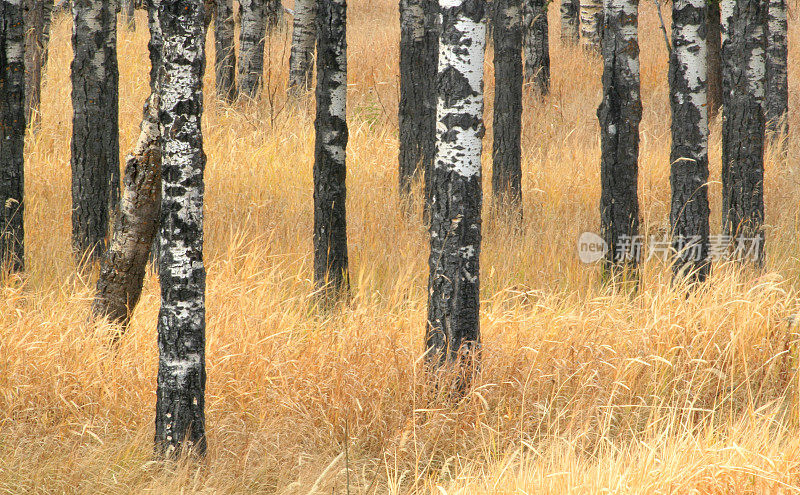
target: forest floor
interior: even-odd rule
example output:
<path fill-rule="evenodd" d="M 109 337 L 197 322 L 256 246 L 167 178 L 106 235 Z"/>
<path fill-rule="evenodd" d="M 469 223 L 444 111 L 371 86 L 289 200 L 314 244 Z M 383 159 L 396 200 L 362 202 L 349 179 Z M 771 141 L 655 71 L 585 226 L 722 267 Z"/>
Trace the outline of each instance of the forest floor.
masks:
<path fill-rule="evenodd" d="M 225 106 L 214 98 L 213 41 L 209 41 L 203 126 L 206 154 L 207 361 L 207 419 L 209 452 L 203 463 L 151 463 L 157 363 L 156 332 L 159 292 L 156 277 L 150 274 L 130 328 L 117 347 L 110 346 L 111 325 L 88 323 L 96 269 L 78 275 L 70 250 L 70 19 L 63 14 L 55 21 L 38 131 L 27 140 L 26 201 L 27 273 L 5 278 L 0 289 L 0 493 L 555 493 L 800 493 L 800 343 L 793 317 L 800 309 L 800 177 L 797 128 L 799 64 L 790 64 L 792 120 L 785 156 L 775 144 L 766 153 L 767 265 L 761 272 L 720 264 L 706 285 L 690 293 L 670 284 L 670 268 L 654 258 L 643 265 L 641 291 L 617 293 L 600 284 L 598 266 L 581 264 L 575 247 L 580 233 L 599 229 L 599 143 L 596 110 L 600 97 L 600 60 L 560 42 L 557 9 L 551 5 L 552 94 L 544 99 L 526 96 L 524 118 L 524 228 L 518 229 L 489 207 L 493 68 L 487 55 L 484 234 L 481 321 L 484 361 L 474 389 L 456 406 L 428 400 L 419 367 L 426 312 L 427 236 L 418 208 L 406 215 L 398 208 L 397 181 L 398 20 L 395 1 L 352 0 L 349 11 L 349 66 L 348 229 L 354 298 L 346 307 L 323 316 L 313 309 L 311 273 L 313 126 L 313 94 L 297 104 L 285 101 L 289 37 L 282 31 L 269 41 L 265 97 L 254 105 Z M 641 6 L 641 57 L 644 116 L 641 129 L 640 194 L 643 233 L 659 238 L 667 232 L 669 204 L 669 117 L 666 50 L 654 8 L 648 1 Z M 119 33 L 121 150 L 127 151 L 135 140 L 148 84 L 147 32 L 144 12 L 137 12 L 138 30 Z M 711 137 L 712 233 L 720 229 L 720 137 L 717 119 Z M 791 22 L 791 59 L 796 60 L 800 28 Z"/>

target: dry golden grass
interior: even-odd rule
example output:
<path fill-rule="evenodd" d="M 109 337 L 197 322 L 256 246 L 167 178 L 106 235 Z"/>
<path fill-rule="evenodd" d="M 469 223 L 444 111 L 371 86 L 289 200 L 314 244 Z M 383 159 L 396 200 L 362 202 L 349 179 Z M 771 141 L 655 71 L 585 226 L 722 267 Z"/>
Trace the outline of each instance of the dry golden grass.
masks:
<path fill-rule="evenodd" d="M 644 266 L 642 290 L 634 295 L 617 294 L 599 285 L 596 269 L 579 263 L 574 248 L 579 232 L 598 229 L 599 167 L 595 110 L 599 99 L 599 60 L 559 44 L 556 8 L 551 9 L 553 93 L 542 101 L 526 101 L 524 132 L 524 234 L 486 214 L 481 323 L 485 346 L 484 365 L 474 391 L 457 407 L 426 402 L 419 368 L 425 313 L 427 239 L 418 217 L 399 214 L 396 189 L 397 17 L 395 2 L 355 0 L 350 5 L 350 62 L 349 233 L 354 299 L 348 307 L 327 316 L 316 315 L 310 304 L 313 130 L 313 102 L 285 105 L 287 46 L 285 34 L 271 40 L 268 96 L 255 106 L 225 106 L 214 100 L 212 71 L 207 70 L 204 130 L 207 155 L 208 381 L 207 419 L 210 450 L 205 462 L 164 467 L 150 462 L 157 360 L 155 325 L 159 301 L 157 281 L 150 275 L 130 330 L 116 350 L 108 347 L 111 327 L 87 324 L 93 282 L 77 274 L 69 252 L 70 20 L 62 16 L 55 24 L 39 132 L 27 141 L 27 274 L 4 281 L 0 298 L 0 493 L 346 493 L 366 493 L 795 493 L 800 491 L 800 428 L 798 424 L 798 337 L 787 318 L 798 312 L 800 259 L 797 133 L 790 134 L 786 160 L 772 147 L 767 154 L 768 265 L 761 274 L 720 266 L 705 288 L 689 294 L 670 286 L 668 269 L 656 260 Z M 668 222 L 669 121 L 665 50 L 652 5 L 645 3 L 641 16 L 644 117 L 642 129 L 640 198 L 646 232 L 665 232 Z M 145 18 L 138 13 L 139 31 L 120 33 L 122 150 L 133 144 L 148 83 Z M 714 232 L 719 227 L 719 136 L 716 122 L 712 142 Z M 792 59 L 800 31 L 792 24 Z M 797 64 L 790 64 L 792 85 L 800 78 Z M 488 83 L 487 110 L 491 109 L 492 83 Z"/>

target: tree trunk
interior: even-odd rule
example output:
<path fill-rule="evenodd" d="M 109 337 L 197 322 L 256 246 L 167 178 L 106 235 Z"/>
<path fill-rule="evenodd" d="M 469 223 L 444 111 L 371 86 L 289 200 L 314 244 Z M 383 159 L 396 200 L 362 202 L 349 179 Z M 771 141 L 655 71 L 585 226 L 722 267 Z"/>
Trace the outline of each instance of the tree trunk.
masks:
<path fill-rule="evenodd" d="M 788 70 L 787 66 L 788 48 L 788 27 L 787 4 L 786 0 L 769 0 L 767 28 L 768 34 L 766 45 L 766 75 L 765 118 L 769 132 L 781 131 L 787 123 L 788 107 Z"/>
<path fill-rule="evenodd" d="M 604 15 L 603 0 L 580 0 L 580 25 L 582 46 L 589 49 L 599 52 L 601 49 L 601 42 L 603 35 Z"/>
<path fill-rule="evenodd" d="M 135 17 L 134 0 L 121 0 L 121 18 L 122 22 L 129 30 L 134 31 L 136 30 Z"/>
<path fill-rule="evenodd" d="M 224 101 L 233 102 L 236 98 L 235 72 L 236 68 L 236 57 L 234 45 L 234 36 L 235 24 L 233 14 L 233 0 L 216 0 L 216 19 L 214 28 L 215 40 L 215 67 L 216 89 L 217 96 Z"/>
<path fill-rule="evenodd" d="M 160 133 L 163 137 L 160 277 L 162 300 L 158 321 L 159 362 L 155 430 L 156 453 L 169 458 L 190 451 L 202 454 L 206 451 L 204 398 L 206 377 L 205 362 L 205 284 L 206 274 L 203 259 L 203 207 L 205 158 L 201 126 L 203 103 L 203 74 L 205 66 L 204 37 L 204 6 L 202 0 L 162 0 L 158 13 L 163 39 L 163 77 L 160 81 Z"/>
<path fill-rule="evenodd" d="M 283 9 L 281 0 L 265 0 L 266 29 L 266 33 L 271 33 L 278 27 L 283 16 Z"/>
<path fill-rule="evenodd" d="M 763 0 L 732 0 L 722 4 L 723 36 L 722 44 L 723 78 L 722 180 L 723 184 L 723 231 L 734 238 L 737 247 L 743 245 L 758 246 L 758 251 L 752 259 L 758 264 L 763 263 L 764 237 L 763 225 L 764 217 L 763 184 L 764 176 L 764 145 L 765 123 L 763 108 L 765 93 L 765 61 L 767 5 Z"/>
<path fill-rule="evenodd" d="M 72 210 L 73 244 L 78 260 L 91 251 L 91 258 L 99 258 L 103 254 L 108 227 L 109 212 L 115 210 L 119 199 L 118 85 L 118 72 L 116 50 L 116 15 L 112 4 L 102 0 L 73 0 L 74 28 L 72 38 L 74 57 L 72 64 L 73 133 L 72 138 Z"/>
<path fill-rule="evenodd" d="M 401 39 L 400 44 L 400 97 L 398 117 L 399 121 L 399 186 L 401 196 L 407 196 L 410 192 L 413 179 L 423 173 L 427 181 L 435 152 L 436 96 L 436 74 L 438 58 L 438 34 L 436 26 L 438 11 L 436 2 L 425 0 L 400 0 Z M 426 199 L 429 191 L 426 186 Z"/>
<path fill-rule="evenodd" d="M 321 0 L 318 7 L 317 26 L 318 32 L 317 87 L 316 91 L 317 109 L 315 125 L 316 140 L 315 147 L 314 180 L 314 278 L 324 304 L 329 304 L 349 289 L 347 235 L 346 226 L 346 150 L 349 136 L 346 119 L 347 80 L 346 0 Z"/>
<path fill-rule="evenodd" d="M 240 0 L 241 12 L 239 76 L 239 95 L 254 99 L 258 96 L 263 73 L 266 29 L 267 22 L 266 15 L 266 0 Z"/>
<path fill-rule="evenodd" d="M 458 374 L 455 391 L 460 394 L 470 385 L 472 374 L 478 365 L 480 357 L 479 292 L 479 261 L 481 249 L 481 211 L 482 207 L 481 168 L 482 138 L 484 134 L 483 115 L 483 70 L 486 39 L 486 2 L 482 0 L 439 0 L 442 19 L 438 71 L 437 144 L 431 182 L 433 192 L 431 207 L 428 308 L 426 339 L 426 360 L 432 369 L 455 367 Z"/>
<path fill-rule="evenodd" d="M 560 10 L 561 18 L 561 39 L 564 44 L 577 44 L 580 38 L 580 0 L 561 0 Z"/>
<path fill-rule="evenodd" d="M 22 0 L 6 0 L 0 3 L 0 204 L 0 222 L 2 229 L 0 236 L 0 262 L 5 270 L 20 271 L 24 269 L 24 233 L 23 212 L 24 172 L 25 102 L 25 59 L 24 52 L 25 38 L 24 17 Z"/>
<path fill-rule="evenodd" d="M 148 25 L 150 33 L 150 39 L 148 45 L 149 55 L 151 64 L 150 71 L 150 86 L 151 94 L 155 93 L 159 94 L 157 86 L 159 79 L 162 75 L 163 67 L 162 59 L 163 41 L 160 24 L 158 20 L 158 10 L 162 0 L 147 0 L 148 21 Z M 160 213 L 156 220 L 157 226 L 155 235 L 150 252 L 150 257 L 151 265 L 154 271 L 158 272 L 158 263 L 160 248 Z"/>
<path fill-rule="evenodd" d="M 23 0 L 24 8 L 25 28 L 25 121 L 31 126 L 38 118 L 41 96 L 41 82 L 43 65 L 44 45 L 45 1 L 37 0 Z"/>
<path fill-rule="evenodd" d="M 709 209 L 707 185 L 709 176 L 708 155 L 707 62 L 705 31 L 707 0 L 674 0 L 672 15 L 672 47 L 669 74 L 670 85 L 672 146 L 670 155 L 672 196 L 670 217 L 672 232 L 672 246 L 677 254 L 674 268 L 677 275 L 689 275 L 696 280 L 704 281 L 708 273 Z"/>
<path fill-rule="evenodd" d="M 602 53 L 604 62 L 603 83 L 603 98 L 597 113 L 601 131 L 601 228 L 603 237 L 609 249 L 604 264 L 605 273 L 613 275 L 622 274 L 637 265 L 637 253 L 629 249 L 639 237 L 639 209 L 637 192 L 638 174 L 639 128 L 642 112 L 640 89 L 638 32 L 638 0 L 605 0 L 605 21 Z"/>
<path fill-rule="evenodd" d="M 523 67 L 522 59 L 523 31 L 523 0 L 495 0 L 494 12 L 495 16 L 493 33 L 494 41 L 495 92 L 494 109 L 493 173 L 492 180 L 493 200 L 499 204 L 506 202 L 521 216 L 522 212 L 521 167 L 521 130 Z M 528 21 L 532 21 L 531 17 L 538 13 L 528 11 Z M 531 37 L 533 29 L 528 29 L 525 37 Z M 540 0 L 532 0 L 538 4 Z"/>
<path fill-rule="evenodd" d="M 316 16 L 317 4 L 316 0 L 296 0 L 295 5 L 292 40 L 290 59 L 289 92 L 295 94 L 307 91 L 311 88 L 313 72 L 313 65 L 316 36 Z"/>
<path fill-rule="evenodd" d="M 544 95 L 549 94 L 550 82 L 550 61 L 547 6 L 549 5 L 549 0 L 524 0 L 523 5 L 525 13 L 525 24 L 523 41 L 525 64 L 525 82 L 534 85 L 539 94 Z"/>
<path fill-rule="evenodd" d="M 719 0 L 709 0 L 707 11 L 707 68 L 708 90 L 708 101 L 709 117 L 712 118 L 716 116 L 722 104 L 722 75 L 721 60 L 720 56 L 721 52 L 721 29 L 720 6 Z"/>

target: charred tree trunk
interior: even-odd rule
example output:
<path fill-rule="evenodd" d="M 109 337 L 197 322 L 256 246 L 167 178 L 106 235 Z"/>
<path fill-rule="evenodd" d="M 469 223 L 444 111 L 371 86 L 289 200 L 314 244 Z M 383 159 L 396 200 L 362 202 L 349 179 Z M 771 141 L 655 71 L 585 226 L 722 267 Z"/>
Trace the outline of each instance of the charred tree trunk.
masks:
<path fill-rule="evenodd" d="M 115 210 L 119 200 L 118 84 L 118 72 L 116 50 L 116 14 L 112 3 L 101 0 L 74 0 L 72 4 L 74 24 L 72 39 L 74 57 L 72 65 L 73 132 L 71 145 L 73 246 L 79 259 L 91 251 L 91 258 L 100 258 L 104 251 L 110 212 Z"/>
<path fill-rule="evenodd" d="M 766 44 L 766 91 L 764 108 L 767 127 L 770 132 L 782 131 L 787 123 L 788 107 L 788 9 L 786 0 L 769 0 L 767 27 L 768 33 Z"/>
<path fill-rule="evenodd" d="M 495 0 L 494 13 L 494 57 L 495 79 L 493 162 L 492 189 L 494 201 L 499 204 L 507 202 L 522 216 L 521 164 L 521 127 L 523 71 L 522 55 L 523 23 L 523 2 L 519 0 Z M 530 12 L 531 17 L 537 13 Z M 532 1 L 540 4 L 538 0 Z"/>
<path fill-rule="evenodd" d="M 707 17 L 707 68 L 708 100 L 709 118 L 713 118 L 717 115 L 722 104 L 722 77 L 721 54 L 721 29 L 720 6 L 719 0 L 708 0 Z"/>
<path fill-rule="evenodd" d="M 215 43 L 215 65 L 216 93 L 219 98 L 227 102 L 233 102 L 236 98 L 236 83 L 235 79 L 236 63 L 236 57 L 234 45 L 234 35 L 235 25 L 233 13 L 233 0 L 216 0 L 216 18 L 214 27 Z"/>
<path fill-rule="evenodd" d="M 317 0 L 296 0 L 293 24 L 292 44 L 291 48 L 290 59 L 289 92 L 293 94 L 308 91 L 311 87 L 312 82 L 314 53 L 316 38 L 316 22 Z"/>
<path fill-rule="evenodd" d="M 580 36 L 580 0 L 561 0 L 560 10 L 561 20 L 561 39 L 564 44 L 575 44 L 579 42 Z"/>
<path fill-rule="evenodd" d="M 318 34 L 317 85 L 316 91 L 317 109 L 315 125 L 314 203 L 314 279 L 324 305 L 330 304 L 349 289 L 347 233 L 346 228 L 346 150 L 349 137 L 346 116 L 347 82 L 346 0 L 320 0 L 317 23 Z"/>
<path fill-rule="evenodd" d="M 580 0 L 580 20 L 581 40 L 582 46 L 597 52 L 601 52 L 601 41 L 603 37 L 604 13 L 603 0 Z"/>
<path fill-rule="evenodd" d="M 431 182 L 433 195 L 431 207 L 428 307 L 426 339 L 426 360 L 432 369 L 455 367 L 460 373 L 455 392 L 462 392 L 470 383 L 472 374 L 480 360 L 479 289 L 479 260 L 481 249 L 481 211 L 482 207 L 481 168 L 482 138 L 484 134 L 483 115 L 483 69 L 486 38 L 486 2 L 482 0 L 440 0 L 441 20 L 440 56 L 438 68 L 437 143 Z"/>
<path fill-rule="evenodd" d="M 707 15 L 707 0 L 674 0 L 672 15 L 672 49 L 670 59 L 669 79 L 670 85 L 672 146 L 670 155 L 672 196 L 670 217 L 672 232 L 672 246 L 676 253 L 674 268 L 677 275 L 690 275 L 694 280 L 704 281 L 708 273 L 709 215 L 708 186 L 709 171 L 708 164 L 708 119 L 706 78 L 707 74 L 706 32 L 703 28 Z"/>
<path fill-rule="evenodd" d="M 240 48 L 239 72 L 238 76 L 239 82 L 239 95 L 254 99 L 258 96 L 261 84 L 264 65 L 265 39 L 267 23 L 266 8 L 267 0 L 240 0 L 241 12 Z"/>
<path fill-rule="evenodd" d="M 637 192 L 638 176 L 639 129 L 642 112 L 640 92 L 638 31 L 638 0 L 605 0 L 605 21 L 602 49 L 604 64 L 603 81 L 603 97 L 598 113 L 601 136 L 601 225 L 602 235 L 609 249 L 604 264 L 604 270 L 611 275 L 621 274 L 635 268 L 638 262 L 637 253 L 628 249 L 637 239 L 639 231 L 639 208 Z"/>
<path fill-rule="evenodd" d="M 135 31 L 136 27 L 135 20 L 135 9 L 134 0 L 121 0 L 121 19 L 123 24 L 131 31 Z"/>
<path fill-rule="evenodd" d="M 24 55 L 25 35 L 23 5 L 22 0 L 5 0 L 0 3 L 0 206 L 0 224 L 2 228 L 0 235 L 0 260 L 5 270 L 20 271 L 24 269 L 24 233 L 23 214 L 24 172 L 25 102 L 25 59 Z"/>
<path fill-rule="evenodd" d="M 46 9 L 46 2 L 39 0 L 23 0 L 25 21 L 25 118 L 27 125 L 33 125 L 38 119 L 41 97 L 41 81 L 44 64 L 44 53 L 45 41 L 44 36 Z"/>
<path fill-rule="evenodd" d="M 399 186 L 401 196 L 407 196 L 410 192 L 413 180 L 421 174 L 425 175 L 426 185 L 435 152 L 436 98 L 436 76 L 439 44 L 436 23 L 438 11 L 436 2 L 425 0 L 400 0 L 401 39 L 400 44 L 400 75 L 399 136 L 400 147 L 399 160 Z M 426 186 L 426 205 L 429 190 Z"/>
<path fill-rule="evenodd" d="M 171 458 L 188 451 L 204 454 L 206 447 L 205 424 L 205 270 L 203 258 L 203 210 L 205 158 L 201 125 L 203 102 L 202 78 L 205 66 L 204 37 L 204 6 L 202 0 L 162 0 L 158 13 L 163 41 L 163 77 L 160 81 L 160 133 L 163 137 L 160 278 L 162 299 L 158 322 L 159 361 L 155 429 L 155 448 L 158 455 Z"/>
<path fill-rule="evenodd" d="M 766 37 L 767 3 L 762 0 L 733 0 L 722 3 L 722 16 L 724 32 L 722 45 L 723 79 L 722 177 L 723 187 L 723 232 L 733 237 L 737 245 L 758 245 L 758 252 L 753 261 L 760 265 L 763 261 L 764 247 L 764 203 L 763 196 L 764 162 L 763 158 L 765 126 L 763 107 L 765 92 L 766 61 L 765 57 Z"/>
<path fill-rule="evenodd" d="M 541 96 L 549 93 L 550 85 L 550 60 L 547 7 L 550 0 L 524 0 L 523 7 L 525 14 L 525 22 L 523 40 L 525 67 L 525 82 L 534 86 Z"/>

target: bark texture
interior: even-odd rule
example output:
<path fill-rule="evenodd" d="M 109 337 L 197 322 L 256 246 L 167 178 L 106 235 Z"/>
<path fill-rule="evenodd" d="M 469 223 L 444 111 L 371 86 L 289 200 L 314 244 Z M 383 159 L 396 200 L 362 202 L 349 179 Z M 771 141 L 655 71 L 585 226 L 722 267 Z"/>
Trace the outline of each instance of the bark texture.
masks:
<path fill-rule="evenodd" d="M 533 85 L 540 95 L 545 95 L 549 93 L 550 85 L 550 62 L 547 8 L 550 0 L 524 0 L 523 4 L 525 23 L 523 31 L 523 41 L 525 65 L 525 82 Z M 495 45 L 497 45 L 497 40 L 495 36 Z"/>
<path fill-rule="evenodd" d="M 160 81 L 160 132 L 163 137 L 160 278 L 162 302 L 158 320 L 159 362 L 155 427 L 156 453 L 166 457 L 173 457 L 189 450 L 202 454 L 206 450 L 204 398 L 206 380 L 205 359 L 205 270 L 203 258 L 203 210 L 205 157 L 201 127 L 203 106 L 202 79 L 205 63 L 204 40 L 204 6 L 202 0 L 161 0 L 158 15 L 163 41 L 163 77 Z"/>
<path fill-rule="evenodd" d="M 601 41 L 603 36 L 604 16 L 604 7 L 603 0 L 580 0 L 580 18 L 581 44 L 586 48 L 599 52 L 601 49 Z"/>
<path fill-rule="evenodd" d="M 266 28 L 267 32 L 271 32 L 278 27 L 283 15 L 283 8 L 281 0 L 264 0 L 265 2 Z"/>
<path fill-rule="evenodd" d="M 763 183 L 764 177 L 764 145 L 765 123 L 763 108 L 765 89 L 766 59 L 765 55 L 766 35 L 767 3 L 762 0 L 730 0 L 722 3 L 723 36 L 722 45 L 723 75 L 722 175 L 723 189 L 723 233 L 733 236 L 737 242 L 757 242 L 759 247 L 758 265 L 763 261 L 764 239 L 763 223 L 764 217 Z"/>
<path fill-rule="evenodd" d="M 670 158 L 672 195 L 670 217 L 672 232 L 672 246 L 677 254 L 674 266 L 676 273 L 691 274 L 696 280 L 704 280 L 708 274 L 709 208 L 707 185 L 709 176 L 708 158 L 707 61 L 706 30 L 707 0 L 674 0 L 672 14 L 672 47 L 669 74 L 670 89 L 672 146 Z"/>
<path fill-rule="evenodd" d="M 492 188 L 494 200 L 499 203 L 506 201 L 521 213 L 522 202 L 521 177 L 521 127 L 523 71 L 522 53 L 523 27 L 523 2 L 519 0 L 495 0 L 494 10 L 494 61 L 495 75 L 493 163 Z M 532 0 L 532 3 L 542 3 L 538 0 Z M 536 12 L 528 12 L 529 16 L 533 16 Z"/>
<path fill-rule="evenodd" d="M 296 0 L 293 24 L 292 42 L 290 57 L 289 91 L 294 94 L 307 91 L 311 88 L 312 81 L 314 53 L 316 38 L 316 22 L 317 0 Z"/>
<path fill-rule="evenodd" d="M 605 21 L 602 51 L 604 66 L 603 79 L 603 98 L 598 111 L 601 136 L 601 225 L 602 235 L 609 248 L 605 260 L 604 268 L 613 272 L 637 266 L 636 256 L 626 256 L 625 245 L 637 236 L 639 231 L 639 208 L 637 192 L 638 176 L 639 129 L 642 112 L 640 89 L 638 32 L 638 0 L 605 0 Z"/>
<path fill-rule="evenodd" d="M 265 40 L 267 24 L 267 0 L 240 0 L 241 14 L 239 77 L 239 95 L 253 99 L 257 97 L 261 86 L 264 63 Z"/>
<path fill-rule="evenodd" d="M 717 115 L 722 104 L 722 77 L 721 54 L 721 29 L 720 6 L 719 0 L 708 0 L 707 9 L 707 73 L 709 117 L 712 118 Z"/>
<path fill-rule="evenodd" d="M 41 98 L 41 80 L 44 63 L 45 31 L 45 25 L 47 13 L 47 2 L 40 0 L 23 0 L 25 23 L 25 117 L 26 123 L 31 124 L 38 118 Z"/>
<path fill-rule="evenodd" d="M 318 6 L 318 44 L 315 134 L 316 132 L 314 175 L 314 279 L 324 303 L 332 302 L 349 288 L 346 214 L 346 150 L 349 136 L 346 118 L 347 81 L 346 0 L 321 0 Z"/>
<path fill-rule="evenodd" d="M 482 138 L 484 134 L 483 115 L 483 70 L 486 39 L 486 2 L 482 0 L 439 0 L 442 33 L 439 50 L 436 157 L 432 171 L 432 198 L 431 207 L 428 308 L 426 340 L 426 358 L 429 366 L 435 369 L 455 365 L 462 370 L 462 378 L 457 388 L 462 390 L 469 385 L 472 372 L 477 366 L 480 358 L 479 291 L 479 261 L 481 249 L 481 211 L 482 207 L 481 168 Z"/>
<path fill-rule="evenodd" d="M 407 195 L 410 191 L 413 180 L 420 174 L 424 173 L 427 184 L 435 152 L 436 126 L 436 76 L 439 46 L 437 25 L 438 7 L 435 1 L 424 0 L 400 0 L 400 23 L 401 27 L 400 62 L 399 140 L 400 144 L 399 161 L 399 185 L 401 195 Z M 426 186 L 426 205 L 429 189 Z"/>
<path fill-rule="evenodd" d="M 121 0 L 121 18 L 122 22 L 130 31 L 135 31 L 136 27 L 135 20 L 135 0 Z"/>
<path fill-rule="evenodd" d="M 74 56 L 71 67 L 72 73 L 73 129 L 71 148 L 72 184 L 72 211 L 73 245 L 76 255 L 80 259 L 90 251 L 93 258 L 100 258 L 104 251 L 109 222 L 109 212 L 115 210 L 119 200 L 118 83 L 118 72 L 116 48 L 116 14 L 112 3 L 101 0 L 73 0 L 72 5 L 74 23 L 72 41 Z"/>
<path fill-rule="evenodd" d="M 577 44 L 580 38 L 580 0 L 561 0 L 560 8 L 561 22 L 561 39 L 563 43 L 570 44 Z"/>
<path fill-rule="evenodd" d="M 766 44 L 766 91 L 764 109 L 768 131 L 774 132 L 782 129 L 786 123 L 788 112 L 788 10 L 786 0 L 769 0 L 767 25 L 768 33 Z"/>
<path fill-rule="evenodd" d="M 231 102 L 236 99 L 236 83 L 235 79 L 236 63 L 236 57 L 234 45 L 234 33 L 235 25 L 233 13 L 233 0 L 216 0 L 216 18 L 214 27 L 215 43 L 215 75 L 217 96 L 224 101 Z"/>
<path fill-rule="evenodd" d="M 0 3 L 0 206 L 0 224 L 2 228 L 0 235 L 0 261 L 4 268 L 20 272 L 24 267 L 24 235 L 23 212 L 24 172 L 25 102 L 25 59 L 24 55 L 25 35 L 23 7 L 22 0 L 5 0 Z"/>

